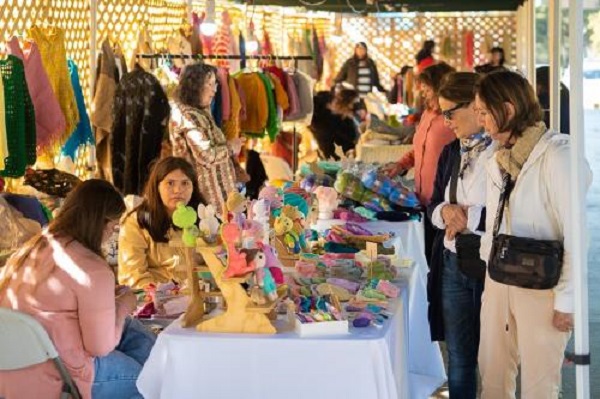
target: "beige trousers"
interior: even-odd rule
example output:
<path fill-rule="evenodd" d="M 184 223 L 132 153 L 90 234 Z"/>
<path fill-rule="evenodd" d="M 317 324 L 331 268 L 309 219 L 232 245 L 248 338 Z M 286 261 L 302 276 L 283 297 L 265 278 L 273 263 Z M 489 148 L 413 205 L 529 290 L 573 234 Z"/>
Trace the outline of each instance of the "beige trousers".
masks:
<path fill-rule="evenodd" d="M 510 399 L 515 398 L 516 383 L 519 361 L 521 365 L 521 399 L 547 399 L 558 398 L 561 378 L 561 369 L 565 349 L 571 333 L 560 332 L 552 325 L 554 298 L 553 290 L 534 290 L 505 285 L 496 282 L 487 275 L 485 283 L 485 288 L 482 299 L 480 344 L 479 351 L 479 365 L 482 383 L 482 399 Z"/>

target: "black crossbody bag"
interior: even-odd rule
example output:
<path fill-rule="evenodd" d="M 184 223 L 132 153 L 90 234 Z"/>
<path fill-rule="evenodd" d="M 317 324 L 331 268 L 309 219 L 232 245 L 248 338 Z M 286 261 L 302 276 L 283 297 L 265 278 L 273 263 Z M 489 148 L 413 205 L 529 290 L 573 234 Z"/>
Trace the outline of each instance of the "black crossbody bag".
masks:
<path fill-rule="evenodd" d="M 476 234 L 468 233 L 470 234 L 457 234 L 455 237 L 455 244 L 457 255 L 457 260 L 458 266 L 462 273 L 471 278 L 481 279 L 485 279 L 486 266 L 485 262 L 480 259 L 480 246 L 481 236 Z M 458 176 L 461 162 L 459 157 L 457 162 L 454 163 L 450 181 L 450 186 L 449 195 L 451 204 L 457 204 L 456 194 L 457 190 Z"/>
<path fill-rule="evenodd" d="M 506 234 L 498 234 L 504 212 L 504 208 L 508 206 L 508 202 L 513 186 L 509 175 L 505 173 L 503 177 L 503 183 L 493 231 L 493 243 L 488 264 L 489 273 L 491 278 L 500 283 L 530 289 L 550 289 L 556 286 L 559 280 L 562 268 L 564 248 L 562 242 L 557 240 L 539 240 L 531 238 L 519 237 Z"/>

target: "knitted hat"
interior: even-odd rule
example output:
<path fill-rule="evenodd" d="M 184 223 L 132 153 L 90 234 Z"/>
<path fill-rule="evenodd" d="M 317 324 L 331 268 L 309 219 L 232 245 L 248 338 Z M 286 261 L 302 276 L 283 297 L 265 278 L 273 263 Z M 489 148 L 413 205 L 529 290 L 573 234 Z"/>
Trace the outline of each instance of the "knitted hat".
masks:
<path fill-rule="evenodd" d="M 233 211 L 245 203 L 246 199 L 243 195 L 236 191 L 234 191 L 229 194 L 226 201 L 226 206 L 229 211 Z"/>

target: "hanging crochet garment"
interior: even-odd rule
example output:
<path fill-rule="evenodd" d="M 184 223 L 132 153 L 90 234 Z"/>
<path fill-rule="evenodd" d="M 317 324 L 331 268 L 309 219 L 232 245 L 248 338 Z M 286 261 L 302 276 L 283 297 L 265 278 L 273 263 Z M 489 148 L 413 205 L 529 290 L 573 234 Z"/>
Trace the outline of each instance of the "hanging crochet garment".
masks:
<path fill-rule="evenodd" d="M 36 26 L 28 29 L 28 34 L 38 45 L 44 67 L 47 73 L 53 90 L 57 98 L 65 118 L 65 130 L 60 134 L 61 142 L 67 139 L 70 134 L 74 131 L 79 120 L 79 115 L 68 68 L 65 44 L 65 33 L 63 29 L 56 27 L 50 27 L 46 29 Z"/>
<path fill-rule="evenodd" d="M 231 44 L 233 40 L 231 28 L 231 19 L 227 11 L 222 12 L 222 21 L 218 31 L 212 44 L 213 46 L 212 50 L 214 55 L 226 55 L 230 54 Z M 215 66 L 227 69 L 228 71 L 230 68 L 230 64 L 229 60 L 223 59 L 217 59 L 215 62 Z"/>
<path fill-rule="evenodd" d="M 33 165 L 36 161 L 36 146 L 35 113 L 26 84 L 23 61 L 10 54 L 5 60 L 0 60 L 0 72 L 3 80 L 5 101 L 5 116 L 8 150 L 9 154 L 5 161 L 5 168 L 0 174 L 7 177 L 18 177 L 23 176 L 27 165 Z"/>
<path fill-rule="evenodd" d="M 34 107 L 36 120 L 36 142 L 39 150 L 43 150 L 59 140 L 62 134 L 66 129 L 66 125 L 65 118 L 53 90 L 43 65 L 41 56 L 36 42 L 28 42 L 24 43 L 25 52 L 22 50 L 17 38 L 14 37 L 8 42 L 9 52 L 24 61 L 25 73 L 28 87 Z"/>
<path fill-rule="evenodd" d="M 78 74 L 78 69 L 74 61 L 70 60 L 68 61 L 72 84 L 74 89 L 75 95 L 77 102 L 80 119 L 76 129 L 71 135 L 63 147 L 61 152 L 63 156 L 69 156 L 73 162 L 75 162 L 77 149 L 88 144 L 94 144 L 94 137 L 91 128 L 89 117 L 86 110 L 84 98 Z"/>

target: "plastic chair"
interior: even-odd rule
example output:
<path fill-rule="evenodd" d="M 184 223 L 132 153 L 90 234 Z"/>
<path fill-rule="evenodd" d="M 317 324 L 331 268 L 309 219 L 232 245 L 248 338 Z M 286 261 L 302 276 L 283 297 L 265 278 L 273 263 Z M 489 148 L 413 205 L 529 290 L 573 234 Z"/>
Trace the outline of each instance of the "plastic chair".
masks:
<path fill-rule="evenodd" d="M 75 384 L 59 356 L 53 343 L 42 325 L 34 318 L 24 313 L 10 309 L 0 307 L 0 354 L 0 370 L 15 370 L 42 363 L 48 360 L 52 360 L 60 374 L 63 381 L 63 387 L 60 399 L 80 399 L 81 397 Z"/>

